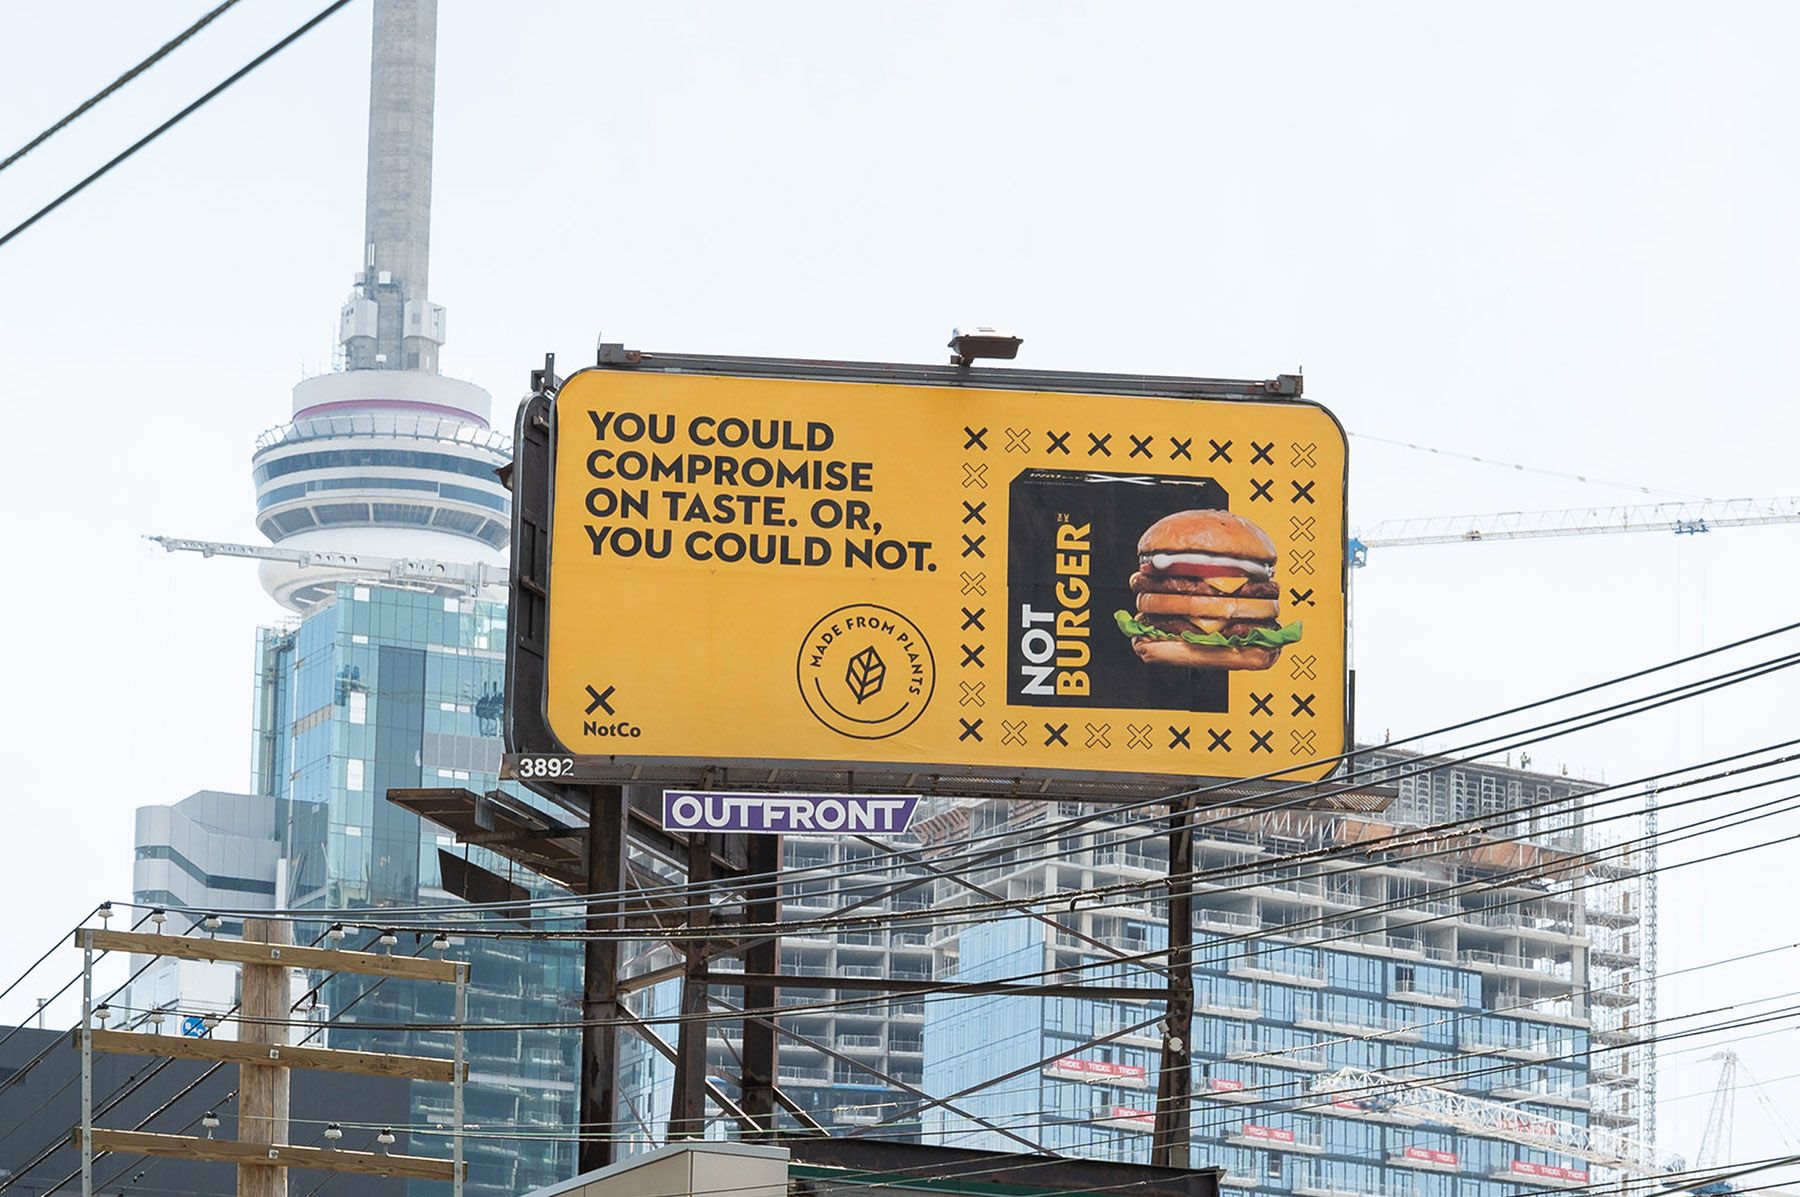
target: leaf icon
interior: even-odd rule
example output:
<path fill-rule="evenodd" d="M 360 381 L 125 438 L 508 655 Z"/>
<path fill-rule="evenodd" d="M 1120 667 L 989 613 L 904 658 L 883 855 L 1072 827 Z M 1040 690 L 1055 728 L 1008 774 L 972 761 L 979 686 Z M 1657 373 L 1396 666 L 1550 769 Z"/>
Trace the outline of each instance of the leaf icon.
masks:
<path fill-rule="evenodd" d="M 874 647 L 870 646 L 851 657 L 847 665 L 845 680 L 858 705 L 878 693 L 885 681 L 886 665 Z"/>

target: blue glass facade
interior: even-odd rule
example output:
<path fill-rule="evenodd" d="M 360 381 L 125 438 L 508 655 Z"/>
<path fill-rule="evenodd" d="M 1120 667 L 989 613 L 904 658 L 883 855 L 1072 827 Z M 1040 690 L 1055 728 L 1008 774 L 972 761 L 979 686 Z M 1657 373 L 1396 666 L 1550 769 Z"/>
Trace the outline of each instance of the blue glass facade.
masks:
<path fill-rule="evenodd" d="M 1504 1197 L 1517 1187 L 1494 1178 L 1519 1174 L 1518 1163 L 1586 1179 L 1584 1163 L 1544 1151 L 1419 1123 L 1369 1102 L 1314 1093 L 1316 1079 L 1341 1068 L 1367 1069 L 1513 1102 L 1523 1115 L 1586 1125 L 1587 1039 L 1581 1028 L 1480 1012 L 1481 979 L 1475 972 L 1334 949 L 1230 941 L 1202 931 L 1197 959 L 1192 1160 L 1224 1166 L 1231 1187 L 1297 1195 L 1418 1193 L 1422 1197 Z M 1052 1151 L 1147 1163 L 1161 1040 L 1158 1004 L 1009 996 L 942 1000 L 927 1003 L 925 1088 L 936 1095 L 954 1093 L 991 1076 L 1022 1070 L 1016 1077 L 957 1102 L 968 1113 L 1018 1131 Z M 981 962 L 956 972 L 958 980 L 998 979 L 1039 971 L 1055 956 L 1042 923 L 1014 919 L 968 929 L 960 934 L 962 958 Z M 926 1116 L 926 1139 L 1003 1150 L 1005 1138 L 958 1114 L 936 1109 Z M 1152 986 L 1157 979 L 1134 970 L 1102 968 L 1093 979 Z M 1105 1045 L 1082 1048 L 1092 1038 L 1136 1027 Z M 1430 1005 L 1401 999 L 1411 992 L 1433 996 Z"/>
<path fill-rule="evenodd" d="M 344 584 L 293 628 L 260 632 L 256 704 L 256 784 L 277 799 L 277 825 L 285 867 L 283 903 L 295 909 L 368 909 L 368 925 L 379 926 L 381 909 L 454 902 L 440 876 L 440 852 L 455 852 L 543 896 L 552 896 L 541 880 L 480 849 L 453 848 L 452 838 L 384 798 L 389 788 L 464 787 L 481 793 L 496 786 L 501 747 L 498 735 L 506 630 L 505 605 L 396 588 Z M 570 1031 L 495 1026 L 466 1038 L 469 1194 L 512 1195 L 572 1175 L 578 1036 Z M 568 1022 L 579 1018 L 579 945 L 484 938 L 459 941 L 451 954 L 472 964 L 468 1017 L 474 1023 Z M 447 1032 L 388 1029 L 379 1024 L 451 1021 L 451 987 L 345 977 L 327 982 L 322 998 L 332 1046 L 448 1057 L 453 1047 Z M 421 1130 L 450 1122 L 451 1096 L 447 1084 L 413 1084 L 413 1125 Z M 416 1134 L 412 1151 L 447 1155 L 447 1139 Z M 417 1194 L 448 1193 L 448 1186 L 412 1182 Z M 302 943 L 320 929 L 301 927 Z M 368 932 L 353 932 L 356 947 Z"/>

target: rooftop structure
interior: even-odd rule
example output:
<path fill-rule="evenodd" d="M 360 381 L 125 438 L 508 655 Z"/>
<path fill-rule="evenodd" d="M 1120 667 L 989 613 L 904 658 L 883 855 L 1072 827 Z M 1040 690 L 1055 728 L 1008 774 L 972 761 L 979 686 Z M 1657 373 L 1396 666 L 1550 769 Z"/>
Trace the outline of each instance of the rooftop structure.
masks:
<path fill-rule="evenodd" d="M 263 796 L 202 790 L 176 803 L 138 807 L 135 819 L 133 901 L 144 908 L 164 908 L 159 922 L 155 914 L 143 929 L 186 934 L 198 916 L 183 911 L 236 911 L 274 908 L 281 850 L 275 831 L 275 801 Z M 142 1025 L 165 1011 L 179 1010 L 167 1032 L 200 1033 L 205 1016 L 225 1014 L 237 1001 L 236 968 L 205 961 L 133 956 L 133 980 L 122 1003 L 128 1026 Z M 235 1036 L 235 1023 L 224 1023 L 208 1032 L 222 1038 Z M 241 934 L 241 919 L 232 916 L 220 929 L 229 934 Z"/>

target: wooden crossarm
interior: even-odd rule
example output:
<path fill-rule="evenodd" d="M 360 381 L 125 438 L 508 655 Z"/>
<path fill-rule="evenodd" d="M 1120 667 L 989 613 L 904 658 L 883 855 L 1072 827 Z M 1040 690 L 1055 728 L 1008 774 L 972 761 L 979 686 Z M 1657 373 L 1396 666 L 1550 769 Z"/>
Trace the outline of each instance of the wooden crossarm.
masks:
<path fill-rule="evenodd" d="M 453 1162 L 425 1157 L 286 1145 L 270 1146 L 226 1140 L 137 1131 L 95 1128 L 92 1133 L 94 1151 L 225 1162 L 243 1165 L 262 1165 L 444 1181 L 454 1180 Z M 71 1142 L 79 1149 L 82 1131 L 78 1127 L 71 1129 Z"/>

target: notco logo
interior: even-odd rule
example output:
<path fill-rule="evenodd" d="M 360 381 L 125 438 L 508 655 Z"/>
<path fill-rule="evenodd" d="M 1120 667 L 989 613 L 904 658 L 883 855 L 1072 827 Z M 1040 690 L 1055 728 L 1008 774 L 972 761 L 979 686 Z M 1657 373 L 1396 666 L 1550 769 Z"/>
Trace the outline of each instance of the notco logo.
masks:
<path fill-rule="evenodd" d="M 623 719 L 609 724 L 590 720 L 583 723 L 583 735 L 602 737 L 624 737 L 635 738 L 642 735 L 641 728 Z"/>

